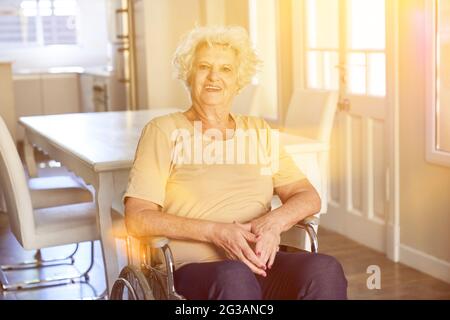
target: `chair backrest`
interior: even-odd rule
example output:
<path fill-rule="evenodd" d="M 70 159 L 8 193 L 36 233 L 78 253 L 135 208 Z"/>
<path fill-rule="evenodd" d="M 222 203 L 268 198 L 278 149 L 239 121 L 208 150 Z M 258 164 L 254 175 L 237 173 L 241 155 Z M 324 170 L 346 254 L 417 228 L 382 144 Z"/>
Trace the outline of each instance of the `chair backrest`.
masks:
<path fill-rule="evenodd" d="M 6 204 L 6 208 L 12 232 L 20 243 L 24 246 L 29 243 L 34 239 L 34 233 L 35 227 L 33 209 L 30 195 L 23 167 L 15 145 L 8 129 L 2 117 L 0 117 L 0 181 Z"/>
<path fill-rule="evenodd" d="M 338 93 L 333 91 L 315 90 L 302 90 L 294 90 L 284 122 L 285 131 L 295 134 L 329 143 L 330 139 L 333 122 L 338 100 Z"/>
<path fill-rule="evenodd" d="M 244 115 L 257 115 L 258 110 L 257 109 L 257 101 L 259 93 L 259 86 L 257 86 L 250 84 L 242 90 L 242 92 L 235 97 L 231 112 L 234 113 Z"/>

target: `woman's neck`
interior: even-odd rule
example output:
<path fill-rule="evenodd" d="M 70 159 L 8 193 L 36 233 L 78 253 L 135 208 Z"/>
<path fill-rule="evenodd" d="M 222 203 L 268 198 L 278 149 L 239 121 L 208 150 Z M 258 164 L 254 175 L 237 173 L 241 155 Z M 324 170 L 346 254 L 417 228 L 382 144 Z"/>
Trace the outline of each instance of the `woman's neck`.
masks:
<path fill-rule="evenodd" d="M 184 113 L 190 121 L 201 121 L 202 123 L 203 130 L 212 129 L 210 128 L 218 129 L 224 131 L 227 129 L 235 130 L 235 124 L 232 118 L 228 109 L 211 107 L 212 108 L 204 108 L 194 105 L 193 105 Z"/>

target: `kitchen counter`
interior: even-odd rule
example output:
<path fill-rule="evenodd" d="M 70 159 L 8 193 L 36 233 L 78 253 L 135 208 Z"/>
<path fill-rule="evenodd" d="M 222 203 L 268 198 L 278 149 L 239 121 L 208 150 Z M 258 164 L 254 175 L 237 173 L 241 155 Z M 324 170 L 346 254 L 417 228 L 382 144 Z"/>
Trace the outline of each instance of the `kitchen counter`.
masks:
<path fill-rule="evenodd" d="M 14 76 L 27 75 L 52 74 L 64 74 L 68 73 L 83 74 L 87 74 L 97 76 L 108 77 L 112 75 L 113 71 L 112 67 L 106 66 L 88 67 L 86 68 L 78 66 L 70 66 L 66 67 L 57 67 L 47 68 L 25 69 L 14 69 Z"/>

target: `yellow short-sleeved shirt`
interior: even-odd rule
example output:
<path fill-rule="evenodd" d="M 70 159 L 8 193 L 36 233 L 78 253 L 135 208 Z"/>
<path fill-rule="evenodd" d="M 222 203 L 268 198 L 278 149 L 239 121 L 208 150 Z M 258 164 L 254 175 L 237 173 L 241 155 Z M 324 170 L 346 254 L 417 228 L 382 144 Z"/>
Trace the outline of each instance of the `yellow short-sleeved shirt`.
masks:
<path fill-rule="evenodd" d="M 133 197 L 153 202 L 161 206 L 163 212 L 179 216 L 219 222 L 247 222 L 264 214 L 269 211 L 274 188 L 306 178 L 282 147 L 278 148 L 275 132 L 263 119 L 248 116 L 232 115 L 236 125 L 235 134 L 228 139 L 215 139 L 201 135 L 199 130 L 180 112 L 156 118 L 149 122 L 143 130 L 137 149 L 133 166 L 130 173 L 128 187 L 124 197 Z M 176 268 L 190 262 L 207 262 L 225 259 L 224 252 L 212 244 L 194 241 L 171 240 L 170 246 L 175 260 Z"/>

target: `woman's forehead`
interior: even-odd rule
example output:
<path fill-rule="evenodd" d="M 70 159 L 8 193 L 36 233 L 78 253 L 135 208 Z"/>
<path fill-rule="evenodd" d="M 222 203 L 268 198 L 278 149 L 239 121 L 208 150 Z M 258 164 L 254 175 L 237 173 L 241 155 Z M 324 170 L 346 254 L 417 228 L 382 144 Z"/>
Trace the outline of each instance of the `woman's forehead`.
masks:
<path fill-rule="evenodd" d="M 236 54 L 236 50 L 228 45 L 216 44 L 211 45 L 207 44 L 201 44 L 197 49 L 195 55 L 195 60 L 218 60 L 216 59 L 224 60 L 228 60 L 229 63 L 233 63 L 236 62 L 237 55 Z"/>

